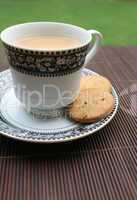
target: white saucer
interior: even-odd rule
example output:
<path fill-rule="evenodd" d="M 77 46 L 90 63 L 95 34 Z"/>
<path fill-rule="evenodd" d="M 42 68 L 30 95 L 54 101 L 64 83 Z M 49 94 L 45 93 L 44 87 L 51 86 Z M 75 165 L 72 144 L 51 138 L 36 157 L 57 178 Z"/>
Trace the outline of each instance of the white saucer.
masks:
<path fill-rule="evenodd" d="M 115 101 L 115 106 L 113 111 L 106 118 L 102 119 L 96 123 L 88 124 L 83 125 L 83 124 L 76 123 L 68 118 L 64 117 L 48 119 L 43 120 L 37 119 L 31 115 L 27 113 L 16 98 L 14 94 L 13 87 L 10 70 L 6 70 L 0 74 L 0 131 L 3 135 L 20 140 L 31 142 L 50 143 L 64 142 L 73 140 L 81 138 L 92 134 L 102 128 L 110 122 L 116 113 L 118 106 L 118 97 L 116 92 L 113 87 L 113 94 Z M 83 69 L 83 75 L 95 74 L 95 73 L 87 69 Z"/>

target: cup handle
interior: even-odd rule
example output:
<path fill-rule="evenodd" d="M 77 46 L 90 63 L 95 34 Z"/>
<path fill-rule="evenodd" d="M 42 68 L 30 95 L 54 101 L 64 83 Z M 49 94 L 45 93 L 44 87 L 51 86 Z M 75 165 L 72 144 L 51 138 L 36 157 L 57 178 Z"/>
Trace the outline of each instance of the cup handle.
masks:
<path fill-rule="evenodd" d="M 87 65 L 88 62 L 94 57 L 98 50 L 101 45 L 101 40 L 102 42 L 103 37 L 101 33 L 95 30 L 88 30 L 88 31 L 91 35 L 95 36 L 96 39 L 94 44 L 92 47 L 92 43 L 90 47 L 89 46 L 89 51 L 86 57 L 85 61 L 84 66 Z"/>

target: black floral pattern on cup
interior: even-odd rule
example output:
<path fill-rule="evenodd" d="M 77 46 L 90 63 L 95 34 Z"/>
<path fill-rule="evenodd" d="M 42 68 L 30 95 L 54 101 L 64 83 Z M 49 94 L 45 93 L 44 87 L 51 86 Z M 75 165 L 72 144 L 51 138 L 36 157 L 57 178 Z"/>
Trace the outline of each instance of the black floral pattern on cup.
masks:
<path fill-rule="evenodd" d="M 84 63 L 86 55 L 88 50 L 89 44 L 80 48 L 72 49 L 73 50 L 55 51 L 48 51 L 50 52 L 44 51 L 38 51 L 26 50 L 18 48 L 13 47 L 5 44 L 5 46 L 8 57 L 9 62 L 12 67 L 16 70 L 26 74 L 30 74 L 36 76 L 61 76 L 67 74 L 72 73 L 76 71 L 82 67 Z"/>

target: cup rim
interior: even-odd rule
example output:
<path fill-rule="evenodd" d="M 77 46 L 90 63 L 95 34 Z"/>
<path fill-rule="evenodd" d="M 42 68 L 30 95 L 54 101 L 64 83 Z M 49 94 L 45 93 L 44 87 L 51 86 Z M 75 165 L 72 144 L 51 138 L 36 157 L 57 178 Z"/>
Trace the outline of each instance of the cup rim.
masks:
<path fill-rule="evenodd" d="M 36 52 L 59 52 L 73 50 L 86 47 L 87 46 L 88 46 L 92 39 L 92 35 L 85 29 L 81 27 L 71 24 L 61 22 L 47 21 L 38 21 L 36 22 L 30 22 L 22 23 L 10 26 L 4 29 L 0 34 L 0 38 L 3 43 L 8 46 L 21 50 Z M 61 49 L 57 50 L 39 49 L 35 49 L 22 47 L 18 45 L 14 44 L 11 44 L 11 42 L 7 42 L 5 38 L 4 37 L 5 34 L 9 34 L 10 33 L 6 33 L 12 29 L 13 29 L 20 26 L 26 25 L 39 24 L 43 24 L 41 23 L 46 24 L 54 24 L 59 25 L 70 26 L 70 27 L 78 29 L 82 31 L 87 31 L 87 34 L 89 34 L 89 39 L 81 45 L 77 45 L 76 47 L 68 48 Z"/>

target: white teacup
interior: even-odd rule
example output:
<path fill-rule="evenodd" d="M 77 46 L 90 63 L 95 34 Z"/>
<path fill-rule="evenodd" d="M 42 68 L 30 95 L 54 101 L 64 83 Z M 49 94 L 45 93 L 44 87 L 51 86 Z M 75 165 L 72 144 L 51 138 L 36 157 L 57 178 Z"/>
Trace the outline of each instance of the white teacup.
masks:
<path fill-rule="evenodd" d="M 82 67 L 91 59 L 96 53 L 100 45 L 102 39 L 102 35 L 98 31 L 92 30 L 86 30 L 77 26 L 62 23 L 50 22 L 35 22 L 31 23 L 28 23 L 12 26 L 2 31 L 1 35 L 1 39 L 5 47 L 9 62 L 12 74 L 14 84 L 14 88 L 15 94 L 17 98 L 28 111 L 38 116 L 46 116 L 48 112 L 52 110 L 59 109 L 66 106 L 74 101 L 79 93 L 80 87 L 80 80 Z M 16 45 L 16 40 L 31 36 L 60 36 L 71 37 L 80 41 L 80 45 L 78 45 L 72 48 L 53 51 L 45 50 L 33 49 L 29 49 Z M 96 44 L 92 45 L 92 38 L 95 34 L 96 39 L 95 43 Z"/>

